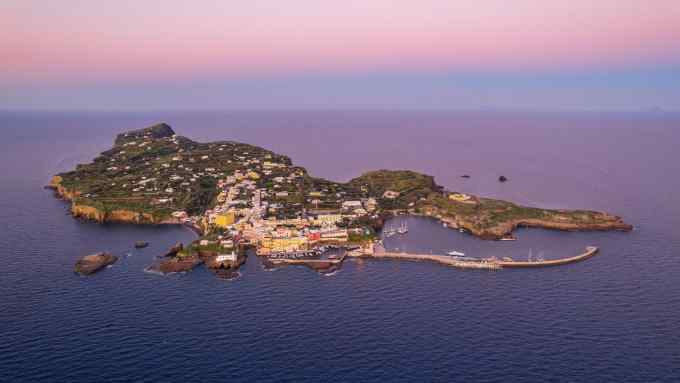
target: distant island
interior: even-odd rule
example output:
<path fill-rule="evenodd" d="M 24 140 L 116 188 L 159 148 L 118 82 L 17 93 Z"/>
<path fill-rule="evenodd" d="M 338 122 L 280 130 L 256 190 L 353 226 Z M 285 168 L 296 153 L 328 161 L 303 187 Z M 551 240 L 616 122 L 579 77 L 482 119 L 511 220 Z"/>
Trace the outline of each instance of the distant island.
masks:
<path fill-rule="evenodd" d="M 49 185 L 63 199 L 70 201 L 73 216 L 101 222 L 120 222 L 138 224 L 185 224 L 196 230 L 201 237 L 189 245 L 179 247 L 157 266 L 161 272 L 182 271 L 203 263 L 216 270 L 235 271 L 243 261 L 243 247 L 251 246 L 272 264 L 311 260 L 303 263 L 316 269 L 331 270 L 347 255 L 368 256 L 375 253 L 384 221 L 396 214 L 422 215 L 440 220 L 444 225 L 489 240 L 513 239 L 512 232 L 519 226 L 574 231 L 611 230 L 629 231 L 632 227 L 617 216 L 602 212 L 582 210 L 555 210 L 521 206 L 514 203 L 447 190 L 437 184 L 432 176 L 406 170 L 378 170 L 368 172 L 345 183 L 336 182 L 311 176 L 303 167 L 295 166 L 289 157 L 252 145 L 230 141 L 199 143 L 176 134 L 169 125 L 162 123 L 147 128 L 123 133 L 116 137 L 113 148 L 102 153 L 90 163 L 77 165 L 74 170 L 53 176 Z M 338 247 L 347 250 L 341 257 L 319 257 L 328 249 Z M 388 235 L 403 233 L 407 228 L 389 229 Z"/>

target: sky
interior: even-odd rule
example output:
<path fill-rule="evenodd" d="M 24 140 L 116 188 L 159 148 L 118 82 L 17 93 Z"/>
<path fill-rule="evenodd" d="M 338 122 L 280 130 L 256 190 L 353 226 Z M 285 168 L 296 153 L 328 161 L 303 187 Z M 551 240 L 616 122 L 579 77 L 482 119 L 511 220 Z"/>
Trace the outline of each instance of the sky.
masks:
<path fill-rule="evenodd" d="M 328 1 L 324 0 L 135 0 L 0 0 L 0 109 L 62 110 L 227 109 L 518 109 L 541 110 L 680 110 L 680 1 L 676 0 L 361 0 Z"/>

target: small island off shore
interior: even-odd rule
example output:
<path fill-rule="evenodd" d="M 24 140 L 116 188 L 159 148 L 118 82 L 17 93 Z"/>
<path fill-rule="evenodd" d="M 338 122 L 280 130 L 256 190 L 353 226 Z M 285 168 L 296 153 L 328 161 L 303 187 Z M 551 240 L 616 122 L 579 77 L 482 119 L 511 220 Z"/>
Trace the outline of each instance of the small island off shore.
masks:
<path fill-rule="evenodd" d="M 289 157 L 252 145 L 230 141 L 199 143 L 176 134 L 169 125 L 162 123 L 143 129 L 118 134 L 112 148 L 100 154 L 90 163 L 77 165 L 74 170 L 55 175 L 48 185 L 62 198 L 70 202 L 73 216 L 100 222 L 117 222 L 137 224 L 184 224 L 197 231 L 200 238 L 175 252 L 159 266 L 163 270 L 186 271 L 202 263 L 215 270 L 237 270 L 244 260 L 243 249 L 251 246 L 272 265 L 283 259 L 315 259 L 332 270 L 341 259 L 317 259 L 329 249 L 343 248 L 348 255 L 371 256 L 380 246 L 380 233 L 386 220 L 397 213 L 432 217 L 447 226 L 487 240 L 513 239 L 512 232 L 519 227 L 533 227 L 570 231 L 620 230 L 629 231 L 633 227 L 614 214 L 586 210 L 557 210 L 522 206 L 509 202 L 448 190 L 437 184 L 432 176 L 408 170 L 373 170 L 344 183 L 311 176 L 303 167 L 294 165 Z"/>

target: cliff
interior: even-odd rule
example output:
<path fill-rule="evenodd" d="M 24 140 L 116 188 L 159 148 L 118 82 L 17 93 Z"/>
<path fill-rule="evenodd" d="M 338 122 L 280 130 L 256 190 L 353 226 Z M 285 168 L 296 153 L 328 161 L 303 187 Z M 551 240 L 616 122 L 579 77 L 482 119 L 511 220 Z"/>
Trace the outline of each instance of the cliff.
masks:
<path fill-rule="evenodd" d="M 62 183 L 63 179 L 59 176 L 53 176 L 47 187 L 53 189 L 58 196 L 71 203 L 71 212 L 74 217 L 95 221 L 99 223 L 110 222 L 140 224 L 181 224 L 179 220 L 173 218 L 165 217 L 160 218 L 150 213 L 128 209 L 104 209 L 90 205 L 81 201 L 79 197 L 83 194 L 81 191 L 67 189 Z"/>

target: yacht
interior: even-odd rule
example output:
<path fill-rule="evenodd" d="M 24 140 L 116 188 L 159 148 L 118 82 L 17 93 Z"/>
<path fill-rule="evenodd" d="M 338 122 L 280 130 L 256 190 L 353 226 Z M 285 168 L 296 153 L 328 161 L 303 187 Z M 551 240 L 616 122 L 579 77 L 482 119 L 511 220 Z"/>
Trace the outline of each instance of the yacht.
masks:
<path fill-rule="evenodd" d="M 466 255 L 462 252 L 457 251 L 453 250 L 455 251 L 451 251 L 447 253 L 448 255 L 455 256 L 462 256 Z"/>

